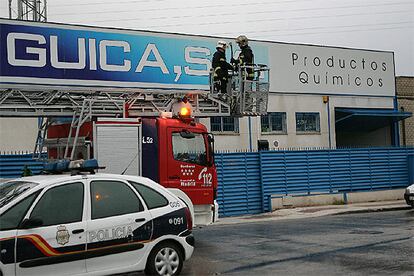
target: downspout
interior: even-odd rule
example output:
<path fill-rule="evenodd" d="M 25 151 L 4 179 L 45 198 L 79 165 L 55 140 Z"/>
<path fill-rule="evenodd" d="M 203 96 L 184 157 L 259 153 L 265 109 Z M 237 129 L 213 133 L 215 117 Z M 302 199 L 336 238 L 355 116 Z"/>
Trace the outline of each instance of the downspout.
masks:
<path fill-rule="evenodd" d="M 392 132 L 392 146 L 396 146 L 396 147 L 400 146 L 400 140 L 399 125 L 398 121 L 393 123 Z M 397 96 L 395 96 L 394 99 L 394 110 L 397 111 L 398 111 L 398 105 Z"/>
<path fill-rule="evenodd" d="M 249 138 L 249 148 L 250 152 L 253 151 L 252 146 L 252 131 L 251 118 L 249 115 L 248 120 L 248 130 L 249 134 L 248 132 Z"/>

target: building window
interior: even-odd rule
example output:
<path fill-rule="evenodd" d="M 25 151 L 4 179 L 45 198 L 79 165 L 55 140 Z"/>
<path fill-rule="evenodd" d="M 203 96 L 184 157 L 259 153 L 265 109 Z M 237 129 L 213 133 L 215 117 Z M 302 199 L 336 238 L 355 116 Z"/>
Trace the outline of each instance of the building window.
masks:
<path fill-rule="evenodd" d="M 213 132 L 233 132 L 238 133 L 239 131 L 239 122 L 238 118 L 230 117 L 212 117 L 210 118 L 211 130 Z"/>
<path fill-rule="evenodd" d="M 296 113 L 296 131 L 299 132 L 320 132 L 320 117 L 319 113 L 298 113 L 300 112 Z"/>
<path fill-rule="evenodd" d="M 287 133 L 286 122 L 286 113 L 284 112 L 272 112 L 265 115 L 261 116 L 261 132 L 264 133 L 270 133 L 272 132 L 285 134 Z"/>

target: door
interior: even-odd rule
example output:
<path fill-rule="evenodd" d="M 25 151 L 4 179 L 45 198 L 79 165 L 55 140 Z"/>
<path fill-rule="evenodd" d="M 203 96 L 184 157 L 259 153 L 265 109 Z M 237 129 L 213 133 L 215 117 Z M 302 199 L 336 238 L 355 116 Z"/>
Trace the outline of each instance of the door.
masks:
<path fill-rule="evenodd" d="M 182 129 L 172 128 L 168 128 L 168 135 L 169 139 L 167 156 L 168 160 L 168 175 L 169 183 L 168 187 L 174 187 L 183 190 L 192 200 L 195 205 L 203 204 L 213 204 L 213 176 L 211 169 L 208 165 L 207 145 L 206 136 L 201 133 L 185 131 L 185 133 Z"/>
<path fill-rule="evenodd" d="M 129 183 L 117 180 L 97 180 L 90 180 L 90 199 L 91 205 L 90 220 L 88 220 L 87 253 L 87 271 L 90 272 L 96 271 L 115 272 L 119 269 L 124 269 L 132 266 L 136 266 L 143 257 L 147 249 L 147 245 L 143 241 L 148 241 L 151 237 L 152 229 L 152 225 L 150 213 L 145 209 L 137 193 Z"/>
<path fill-rule="evenodd" d="M 99 121 L 95 123 L 94 132 L 94 156 L 98 161 L 100 166 L 106 167 L 100 172 L 108 173 L 132 175 L 141 175 L 141 145 L 140 141 L 141 133 L 141 125 L 137 119 L 114 119 L 110 121 Z"/>
<path fill-rule="evenodd" d="M 43 192 L 28 214 L 23 222 L 23 229 L 17 230 L 16 255 L 16 275 L 69 275 L 85 273 L 86 271 L 85 251 L 86 243 L 86 223 L 83 219 L 84 215 L 85 189 L 83 181 L 77 181 L 75 182 L 56 185 L 49 188 Z"/>
<path fill-rule="evenodd" d="M 0 268 L 4 275 L 15 275 L 15 248 L 17 237 L 17 229 L 21 221 L 22 221 L 31 205 L 38 195 L 40 193 L 36 192 L 26 197 L 6 211 L 0 216 L 0 263 L 1 261 Z"/>

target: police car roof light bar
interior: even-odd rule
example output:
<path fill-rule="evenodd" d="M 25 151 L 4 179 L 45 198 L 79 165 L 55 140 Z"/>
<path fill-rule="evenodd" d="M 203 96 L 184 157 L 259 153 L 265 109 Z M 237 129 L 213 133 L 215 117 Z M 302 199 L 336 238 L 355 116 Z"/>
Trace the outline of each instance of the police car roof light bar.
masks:
<path fill-rule="evenodd" d="M 98 163 L 96 159 L 91 159 L 87 160 L 79 159 L 81 160 L 76 160 L 72 161 L 68 160 L 59 160 L 55 162 L 45 164 L 43 172 L 51 174 L 60 174 L 66 172 L 71 172 L 75 174 L 79 172 L 87 172 L 94 173 L 96 169 L 102 169 L 105 167 L 99 167 Z"/>

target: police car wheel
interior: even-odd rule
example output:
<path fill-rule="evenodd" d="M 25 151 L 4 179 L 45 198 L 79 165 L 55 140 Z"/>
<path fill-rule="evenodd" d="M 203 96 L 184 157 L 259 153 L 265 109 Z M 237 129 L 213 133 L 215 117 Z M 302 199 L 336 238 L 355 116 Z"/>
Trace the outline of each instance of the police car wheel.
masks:
<path fill-rule="evenodd" d="M 175 244 L 170 242 L 167 242 L 156 245 L 151 252 L 148 258 L 147 265 L 145 272 L 149 275 L 178 275 L 181 271 L 183 264 L 183 257 L 181 252 L 179 248 Z"/>

